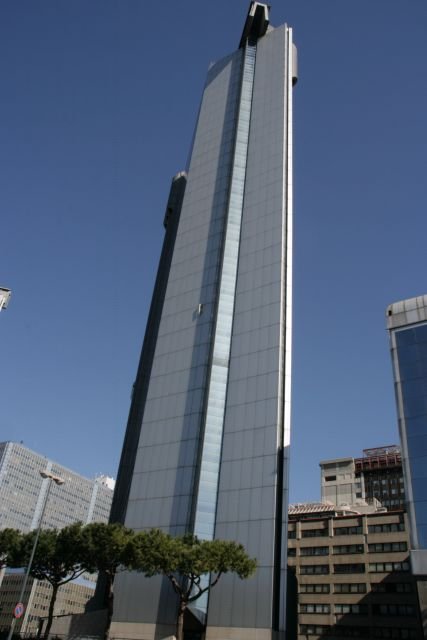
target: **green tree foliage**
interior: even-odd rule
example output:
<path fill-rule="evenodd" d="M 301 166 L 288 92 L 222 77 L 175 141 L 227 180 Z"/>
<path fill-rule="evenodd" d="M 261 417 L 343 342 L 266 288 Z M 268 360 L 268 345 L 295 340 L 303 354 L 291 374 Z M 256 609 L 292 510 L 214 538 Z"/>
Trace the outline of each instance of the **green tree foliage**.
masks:
<path fill-rule="evenodd" d="M 188 534 L 180 537 L 173 537 L 159 530 L 152 530 L 148 532 L 137 533 L 128 546 L 127 562 L 130 567 L 143 573 L 148 577 L 162 575 L 169 579 L 179 600 L 177 615 L 177 640 L 183 640 L 183 621 L 186 608 L 203 594 L 215 586 L 222 575 L 229 572 L 234 573 L 241 579 L 245 579 L 251 576 L 256 570 L 256 560 L 249 557 L 242 545 L 231 541 L 214 540 L 210 541 L 200 540 L 196 537 Z"/>
<path fill-rule="evenodd" d="M 95 567 L 97 571 L 102 572 L 106 579 L 106 592 L 108 607 L 108 617 L 106 631 L 107 637 L 111 622 L 113 607 L 113 587 L 115 575 L 120 569 L 124 569 L 127 562 L 128 546 L 134 535 L 133 530 L 129 529 L 118 523 L 107 524 L 105 523 L 93 523 L 84 527 L 82 531 L 83 553 L 84 561 L 85 565 Z"/>
<path fill-rule="evenodd" d="M 37 546 L 31 567 L 30 574 L 33 578 L 49 582 L 52 588 L 49 606 L 47 622 L 44 632 L 43 638 L 47 639 L 49 634 L 53 619 L 54 608 L 58 592 L 61 586 L 77 578 L 85 571 L 93 571 L 95 565 L 90 563 L 83 551 L 82 526 L 79 522 L 59 530 L 41 530 Z M 20 567 L 28 565 L 29 560 L 34 543 L 36 532 L 32 532 L 22 535 L 21 542 L 18 549 L 12 554 L 13 566 Z"/>
<path fill-rule="evenodd" d="M 0 530 L 0 569 L 8 564 L 8 559 L 13 557 L 16 553 L 20 545 L 22 534 L 18 530 L 10 528 Z"/>

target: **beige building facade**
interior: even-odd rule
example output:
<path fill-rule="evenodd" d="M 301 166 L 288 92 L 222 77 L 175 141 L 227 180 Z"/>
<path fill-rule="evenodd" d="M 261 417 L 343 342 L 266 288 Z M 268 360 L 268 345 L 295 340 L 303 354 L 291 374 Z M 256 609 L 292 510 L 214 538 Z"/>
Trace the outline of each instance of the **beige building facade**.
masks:
<path fill-rule="evenodd" d="M 424 637 L 421 629 L 416 582 L 410 570 L 408 524 L 405 511 L 362 513 L 340 510 L 332 505 L 292 505 L 289 510 L 288 551 L 288 565 L 294 576 L 290 583 L 289 597 L 297 605 L 297 618 L 294 625 L 295 637 L 299 640 L 323 638 L 378 638 L 419 639 Z"/>
<path fill-rule="evenodd" d="M 16 627 L 17 631 L 30 635 L 36 635 L 39 629 L 40 624 L 45 621 L 47 617 L 52 588 L 48 582 L 29 579 L 24 599 L 28 613 L 18 623 Z M 55 620 L 71 614 L 84 612 L 86 604 L 94 594 L 94 581 L 83 580 L 68 583 L 62 586 L 59 590 L 55 606 Z M 19 599 L 22 583 L 22 575 L 6 574 L 3 579 L 1 589 L 0 632 L 9 629 L 13 610 Z"/>

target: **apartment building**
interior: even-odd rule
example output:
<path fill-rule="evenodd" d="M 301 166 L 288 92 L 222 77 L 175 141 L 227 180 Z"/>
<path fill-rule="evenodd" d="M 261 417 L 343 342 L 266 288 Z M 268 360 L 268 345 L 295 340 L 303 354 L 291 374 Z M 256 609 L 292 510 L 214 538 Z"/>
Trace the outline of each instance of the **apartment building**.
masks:
<path fill-rule="evenodd" d="M 289 509 L 288 552 L 288 569 L 294 576 L 290 583 L 290 597 L 297 605 L 297 619 L 294 624 L 295 636 L 298 640 L 322 638 L 375 638 L 418 639 L 423 638 L 418 602 L 416 584 L 411 572 L 409 558 L 409 541 L 407 515 L 403 510 L 361 513 L 351 507 L 341 508 L 331 504 L 313 504 L 291 505 Z"/>
<path fill-rule="evenodd" d="M 108 521 L 113 496 L 114 480 L 106 476 L 100 476 L 94 479 L 86 478 L 75 472 L 16 442 L 0 442 L 0 529 L 15 528 L 25 533 L 37 528 L 43 513 L 42 528 L 61 528 L 79 521 L 85 524 Z M 51 587 L 47 582 L 30 579 L 23 597 L 26 612 L 17 622 L 15 631 L 28 634 L 37 632 L 40 622 L 47 618 Z M 93 597 L 95 588 L 95 577 L 87 576 L 63 586 L 59 592 L 55 608 L 55 616 L 84 612 L 87 601 Z M 0 569 L 0 632 L 10 628 L 13 608 L 18 603 L 24 575 L 12 570 Z M 63 484 L 49 486 L 49 479 L 40 473 L 57 475 L 63 480 Z"/>
<path fill-rule="evenodd" d="M 363 449 L 363 456 L 356 458 L 350 457 L 327 460 L 320 462 L 321 472 L 321 500 L 331 502 L 339 506 L 345 504 L 355 504 L 359 501 L 373 502 L 375 500 L 388 509 L 406 508 L 406 499 L 400 447 L 396 445 L 390 445 L 375 448 Z"/>

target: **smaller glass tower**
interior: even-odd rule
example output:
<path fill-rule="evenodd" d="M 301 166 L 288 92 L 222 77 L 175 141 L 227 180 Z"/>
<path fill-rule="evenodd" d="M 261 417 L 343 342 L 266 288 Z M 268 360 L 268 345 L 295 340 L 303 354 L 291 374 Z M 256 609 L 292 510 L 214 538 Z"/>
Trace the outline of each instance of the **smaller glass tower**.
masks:
<path fill-rule="evenodd" d="M 402 454 L 402 460 L 410 525 L 412 570 L 415 575 L 427 575 L 427 294 L 392 304 L 387 309 L 387 326 L 390 335 L 392 359 L 395 383 L 395 389 Z"/>

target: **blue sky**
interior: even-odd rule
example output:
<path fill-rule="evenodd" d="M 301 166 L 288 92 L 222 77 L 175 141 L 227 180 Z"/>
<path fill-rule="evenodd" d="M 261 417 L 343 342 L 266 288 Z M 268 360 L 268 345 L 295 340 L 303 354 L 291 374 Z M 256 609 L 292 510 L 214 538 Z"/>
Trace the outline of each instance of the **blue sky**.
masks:
<path fill-rule="evenodd" d="M 103 471 L 115 477 L 163 234 L 162 220 L 171 177 L 185 166 L 208 63 L 237 48 L 248 4 L 246 0 L 155 2 L 144 0 L 44 0 L 40 2 L 5 0 L 0 4 L 0 284 L 14 290 L 9 307 L 0 317 L 0 440 L 23 440 L 24 444 L 90 477 Z M 291 476 L 291 501 L 319 499 L 319 460 L 360 454 L 363 448 L 398 442 L 391 369 L 384 315 L 388 303 L 427 292 L 427 275 L 425 255 L 427 186 L 427 3 L 423 0 L 273 0 L 271 23 L 292 25 L 299 52 L 300 80 L 295 90 L 294 167 L 295 229 L 293 426 Z"/>

